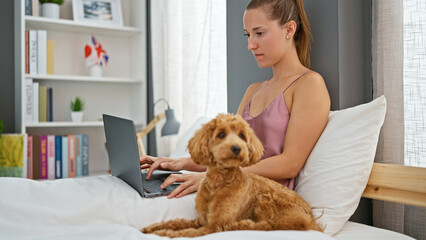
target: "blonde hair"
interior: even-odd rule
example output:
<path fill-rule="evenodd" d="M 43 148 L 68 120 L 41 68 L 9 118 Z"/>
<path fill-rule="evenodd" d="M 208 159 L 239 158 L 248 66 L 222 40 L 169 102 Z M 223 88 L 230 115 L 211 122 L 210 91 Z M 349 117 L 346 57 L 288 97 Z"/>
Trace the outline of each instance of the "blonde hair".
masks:
<path fill-rule="evenodd" d="M 301 63 L 306 67 L 310 67 L 310 41 L 312 37 L 311 35 L 309 23 L 304 9 L 303 0 L 251 0 L 249 4 L 247 5 L 246 10 L 261 8 L 269 15 L 269 19 L 274 20 L 278 20 L 281 26 L 291 21 L 295 21 L 297 25 L 296 30 L 294 37 L 298 57 Z"/>

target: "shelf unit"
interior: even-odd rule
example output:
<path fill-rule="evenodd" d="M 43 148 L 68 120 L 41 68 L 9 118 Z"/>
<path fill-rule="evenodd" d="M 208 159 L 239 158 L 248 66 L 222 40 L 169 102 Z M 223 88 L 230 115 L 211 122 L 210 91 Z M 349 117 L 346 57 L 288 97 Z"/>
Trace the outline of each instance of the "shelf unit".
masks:
<path fill-rule="evenodd" d="M 123 21 L 123 26 L 111 25 L 103 25 L 72 21 L 72 0 L 68 0 L 61 6 L 60 19 L 51 19 L 38 16 L 25 16 L 25 0 L 16 0 L 15 5 L 15 77 L 16 127 L 17 131 L 31 135 L 44 135 L 51 134 L 60 135 L 85 133 L 89 135 L 89 175 L 108 172 L 108 165 L 107 154 L 104 146 L 105 140 L 103 124 L 100 120 L 103 113 L 109 114 L 131 119 L 137 123 L 137 130 L 146 124 L 146 37 L 145 33 L 146 25 L 146 0 L 121 0 Z M 31 75 L 25 73 L 25 30 L 47 30 L 47 40 L 54 40 L 54 75 Z M 30 123 L 25 121 L 25 105 L 24 82 L 26 78 L 30 78 L 42 85 L 53 88 L 53 122 Z M 103 68 L 103 77 L 90 77 L 84 62 L 84 46 L 90 39 L 91 35 L 95 36 L 109 55 L 109 65 Z M 69 101 L 76 96 L 81 97 L 85 102 L 85 106 L 83 122 L 77 123 L 70 121 Z"/>

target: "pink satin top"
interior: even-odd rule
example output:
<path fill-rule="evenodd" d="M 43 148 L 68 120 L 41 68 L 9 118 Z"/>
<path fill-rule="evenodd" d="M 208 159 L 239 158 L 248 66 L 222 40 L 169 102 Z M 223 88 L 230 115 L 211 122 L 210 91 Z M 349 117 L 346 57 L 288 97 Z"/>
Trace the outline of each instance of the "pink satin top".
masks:
<path fill-rule="evenodd" d="M 247 102 L 243 110 L 242 116 L 248 123 L 254 131 L 256 135 L 263 144 L 264 149 L 264 153 L 260 160 L 281 154 L 283 152 L 285 136 L 290 116 L 290 114 L 287 108 L 284 97 L 284 93 L 291 85 L 308 71 L 302 74 L 288 85 L 281 94 L 278 95 L 258 116 L 252 117 L 250 113 L 250 106 L 253 95 L 261 88 L 266 81 L 260 85 Z M 287 179 L 276 180 L 278 182 L 292 190 L 295 188 L 295 178 Z"/>

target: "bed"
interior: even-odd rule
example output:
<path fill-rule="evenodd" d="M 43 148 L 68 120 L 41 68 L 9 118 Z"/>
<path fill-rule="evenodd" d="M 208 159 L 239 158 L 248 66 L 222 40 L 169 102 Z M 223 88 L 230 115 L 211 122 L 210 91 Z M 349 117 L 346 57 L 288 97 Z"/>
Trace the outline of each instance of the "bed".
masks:
<path fill-rule="evenodd" d="M 325 233 L 313 231 L 234 231 L 211 234 L 195 239 L 339 239 L 343 240 L 358 239 L 413 239 L 407 236 L 394 232 L 348 221 L 358 205 L 361 196 L 422 206 L 426 206 L 425 171 L 414 168 L 373 163 L 380 128 L 383 123 L 386 106 L 385 98 L 383 97 L 366 104 L 343 110 L 332 112 L 327 126 L 298 177 L 296 191 L 312 206 L 314 215 L 324 215 L 319 219 L 326 227 Z M 143 234 L 138 230 L 152 223 L 177 218 L 195 218 L 195 193 L 179 199 L 169 199 L 162 197 L 149 199 L 143 198 L 133 189 L 121 180 L 112 176 L 104 175 L 69 179 L 36 181 L 22 178 L 0 178 L 0 239 L 168 239 L 150 234 Z M 186 143 L 193 133 L 208 118 L 199 118 L 183 137 L 170 157 L 184 156 L 188 154 L 185 150 Z M 395 175 L 404 177 L 395 183 Z M 331 150 L 324 146 L 334 146 Z M 335 131 L 343 128 L 347 130 Z"/>

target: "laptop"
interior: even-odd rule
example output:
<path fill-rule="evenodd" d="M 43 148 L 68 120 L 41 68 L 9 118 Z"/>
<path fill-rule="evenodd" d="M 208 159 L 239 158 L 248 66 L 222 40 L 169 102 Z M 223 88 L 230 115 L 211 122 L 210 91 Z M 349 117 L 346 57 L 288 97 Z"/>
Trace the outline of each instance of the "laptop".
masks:
<path fill-rule="evenodd" d="M 143 197 L 151 197 L 167 195 L 179 186 L 179 183 L 173 184 L 162 190 L 160 186 L 169 175 L 173 173 L 181 173 L 174 171 L 167 171 L 155 170 L 151 176 L 150 180 L 146 180 L 147 171 L 141 170 L 140 167 L 140 159 L 135 128 L 133 121 L 105 114 L 103 114 L 103 118 L 107 147 L 108 156 L 112 175 L 121 179 L 137 191 Z"/>

